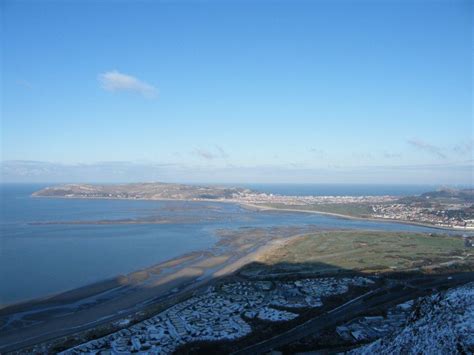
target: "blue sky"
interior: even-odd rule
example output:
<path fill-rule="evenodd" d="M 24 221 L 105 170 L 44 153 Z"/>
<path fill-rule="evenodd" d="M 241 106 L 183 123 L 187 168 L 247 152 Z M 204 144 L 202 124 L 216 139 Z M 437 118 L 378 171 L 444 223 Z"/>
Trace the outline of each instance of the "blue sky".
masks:
<path fill-rule="evenodd" d="M 312 182 L 473 184 L 472 53 L 472 3 L 465 1 L 101 1 L 6 1 L 2 1 L 2 177 L 4 181 L 129 181 L 136 180 L 254 182 Z"/>

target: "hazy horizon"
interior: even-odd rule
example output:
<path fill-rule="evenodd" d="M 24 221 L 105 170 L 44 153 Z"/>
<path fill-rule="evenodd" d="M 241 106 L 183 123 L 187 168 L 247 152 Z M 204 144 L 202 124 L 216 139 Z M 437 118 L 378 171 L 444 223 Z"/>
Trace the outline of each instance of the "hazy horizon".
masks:
<path fill-rule="evenodd" d="M 40 162 L 9 161 L 0 163 L 2 174 L 0 182 L 11 183 L 17 182 L 28 183 L 122 183 L 145 182 L 194 183 L 207 184 L 212 183 L 235 184 L 244 183 L 293 184 L 351 184 L 404 185 L 462 186 L 474 186 L 471 178 L 472 170 L 470 166 L 447 166 L 379 167 L 360 167 L 353 169 L 341 167 L 337 169 L 323 169 L 315 170 L 292 168 L 284 168 L 276 166 L 264 167 L 240 167 L 218 168 L 187 167 L 155 164 L 120 162 L 112 162 L 92 164 L 60 164 Z M 456 171 L 467 173 L 467 179 L 463 179 L 463 175 L 455 175 Z M 392 173 L 390 179 L 385 176 L 388 172 Z"/>

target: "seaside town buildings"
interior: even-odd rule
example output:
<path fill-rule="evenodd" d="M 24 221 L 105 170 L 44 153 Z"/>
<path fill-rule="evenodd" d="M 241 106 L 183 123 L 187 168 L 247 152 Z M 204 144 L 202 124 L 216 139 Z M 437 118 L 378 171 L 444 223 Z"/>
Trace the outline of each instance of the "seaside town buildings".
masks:
<path fill-rule="evenodd" d="M 283 208 L 287 206 L 297 210 L 299 206 L 303 210 L 321 211 L 330 212 L 331 210 L 324 207 L 338 205 L 347 205 L 349 212 L 351 206 L 357 208 L 361 206 L 367 206 L 367 214 L 354 216 L 363 217 L 387 219 L 407 222 L 428 224 L 442 227 L 462 229 L 474 229 L 474 212 L 471 203 L 458 203 L 436 204 L 426 206 L 415 203 L 398 203 L 399 198 L 394 196 L 287 196 L 262 193 L 240 193 L 233 196 L 234 202 L 243 203 L 265 207 L 270 206 L 272 207 Z"/>
<path fill-rule="evenodd" d="M 404 204 L 384 204 L 382 205 L 376 205 L 372 206 L 373 212 L 373 217 L 419 223 L 433 224 L 437 226 L 464 229 L 474 229 L 474 219 L 470 218 L 464 211 L 470 207 L 470 204 L 456 204 L 439 207 L 423 207 Z"/>
<path fill-rule="evenodd" d="M 299 317 L 298 309 L 319 307 L 323 305 L 321 298 L 346 293 L 351 286 L 368 286 L 375 282 L 369 277 L 335 278 L 329 277 L 285 282 L 275 281 L 238 281 L 210 287 L 204 294 L 192 297 L 148 319 L 130 326 L 124 320 L 120 321 L 124 328 L 107 336 L 84 343 L 61 353 L 65 355 L 84 353 L 125 354 L 132 352 L 171 353 L 183 344 L 199 341 L 211 341 L 234 340 L 251 333 L 252 329 L 249 320 L 254 319 L 265 322 L 285 322 Z"/>

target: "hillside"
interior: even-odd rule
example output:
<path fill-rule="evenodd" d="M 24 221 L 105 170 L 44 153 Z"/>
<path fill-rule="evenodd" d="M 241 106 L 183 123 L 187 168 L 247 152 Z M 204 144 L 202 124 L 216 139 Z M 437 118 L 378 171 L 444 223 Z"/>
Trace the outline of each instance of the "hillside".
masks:
<path fill-rule="evenodd" d="M 448 291 L 423 298 L 415 304 L 413 311 L 404 328 L 392 335 L 378 340 L 370 344 L 354 350 L 349 354 L 453 354 L 463 354 L 474 353 L 474 283 L 468 284 Z"/>
<path fill-rule="evenodd" d="M 418 196 L 407 196 L 402 198 L 397 202 L 402 203 L 423 203 L 429 205 L 435 203 L 474 203 L 474 189 L 454 189 L 444 188 L 437 190 L 424 193 Z"/>

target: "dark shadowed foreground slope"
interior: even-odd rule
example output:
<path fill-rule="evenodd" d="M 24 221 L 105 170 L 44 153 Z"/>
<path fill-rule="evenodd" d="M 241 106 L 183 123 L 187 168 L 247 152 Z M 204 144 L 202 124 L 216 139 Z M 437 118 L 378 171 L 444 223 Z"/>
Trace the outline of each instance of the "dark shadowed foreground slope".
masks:
<path fill-rule="evenodd" d="M 359 349 L 355 349 L 351 354 L 466 354 L 474 353 L 474 282 L 442 293 L 424 297 L 416 302 L 412 313 L 405 326 L 397 332 L 385 338 L 380 339 Z"/>

